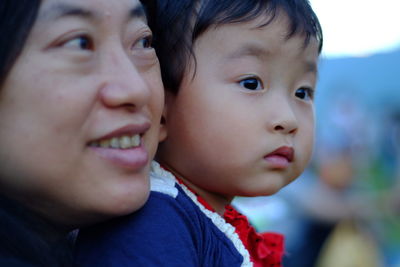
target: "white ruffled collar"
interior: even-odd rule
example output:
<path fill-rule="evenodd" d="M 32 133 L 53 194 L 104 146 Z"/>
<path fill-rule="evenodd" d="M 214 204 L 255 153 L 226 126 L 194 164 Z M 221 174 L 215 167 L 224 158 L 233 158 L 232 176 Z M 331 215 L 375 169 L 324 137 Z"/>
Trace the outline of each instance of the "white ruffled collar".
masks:
<path fill-rule="evenodd" d="M 253 266 L 252 262 L 250 261 L 250 257 L 249 253 L 243 244 L 236 232 L 234 227 L 230 224 L 225 221 L 218 213 L 211 211 L 207 209 L 200 203 L 195 195 L 184 185 L 179 183 L 174 175 L 170 172 L 162 168 L 159 163 L 153 160 L 151 167 L 150 177 L 151 185 L 151 190 L 164 193 L 169 195 L 175 198 L 179 192 L 174 185 L 177 184 L 180 186 L 185 193 L 214 224 L 220 231 L 224 233 L 227 238 L 231 241 L 239 253 L 242 255 L 243 259 L 242 267 L 248 267 Z"/>

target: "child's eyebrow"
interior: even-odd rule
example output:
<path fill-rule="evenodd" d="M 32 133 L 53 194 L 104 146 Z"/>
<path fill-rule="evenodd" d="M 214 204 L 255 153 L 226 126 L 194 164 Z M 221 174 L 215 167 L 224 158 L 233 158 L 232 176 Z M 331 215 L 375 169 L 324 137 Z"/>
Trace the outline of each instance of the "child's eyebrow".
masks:
<path fill-rule="evenodd" d="M 305 65 L 307 73 L 308 72 L 312 72 L 317 73 L 318 69 L 317 67 L 317 63 L 315 62 L 310 61 L 306 61 L 304 65 Z"/>
<path fill-rule="evenodd" d="M 251 56 L 253 57 L 265 59 L 269 53 L 266 49 L 258 45 L 254 44 L 246 44 L 246 45 L 236 50 L 229 54 L 225 57 L 229 60 L 237 59 L 242 57 Z"/>
<path fill-rule="evenodd" d="M 240 59 L 240 58 L 249 56 L 261 61 L 265 61 L 271 53 L 264 47 L 260 45 L 252 43 L 249 43 L 230 53 L 225 57 L 225 60 L 229 61 L 230 60 Z M 318 67 L 317 62 L 307 60 L 303 64 L 306 73 L 314 73 L 318 75 Z"/>

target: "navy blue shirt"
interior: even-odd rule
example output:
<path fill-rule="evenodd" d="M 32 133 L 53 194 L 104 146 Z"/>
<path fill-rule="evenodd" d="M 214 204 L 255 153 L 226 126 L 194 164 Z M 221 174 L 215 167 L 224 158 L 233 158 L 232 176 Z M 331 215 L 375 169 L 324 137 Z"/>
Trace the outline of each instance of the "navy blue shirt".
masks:
<path fill-rule="evenodd" d="M 80 266 L 195 266 L 226 266 L 233 267 L 242 265 L 243 257 L 237 250 L 230 239 L 226 237 L 186 194 L 179 185 L 175 184 L 176 196 L 158 192 L 151 192 L 149 200 L 142 209 L 131 215 L 115 219 L 108 222 L 87 228 L 81 230 L 76 243 L 77 260 Z"/>

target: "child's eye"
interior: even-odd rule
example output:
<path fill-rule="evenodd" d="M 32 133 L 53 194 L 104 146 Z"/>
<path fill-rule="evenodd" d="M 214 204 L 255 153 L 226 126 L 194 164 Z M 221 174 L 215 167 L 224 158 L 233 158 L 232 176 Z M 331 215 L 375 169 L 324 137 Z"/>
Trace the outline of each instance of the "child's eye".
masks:
<path fill-rule="evenodd" d="M 250 78 L 246 78 L 240 81 L 239 80 L 239 84 L 243 87 L 248 90 L 256 91 L 257 90 L 261 90 L 263 89 L 263 85 L 259 78 L 255 77 L 248 77 Z"/>
<path fill-rule="evenodd" d="M 94 46 L 93 42 L 91 38 L 87 36 L 79 36 L 65 42 L 60 46 L 73 49 L 88 50 L 93 50 Z"/>
<path fill-rule="evenodd" d="M 314 97 L 314 90 L 311 88 L 306 87 L 302 87 L 298 89 L 297 89 L 295 93 L 295 96 L 303 100 L 312 100 Z"/>

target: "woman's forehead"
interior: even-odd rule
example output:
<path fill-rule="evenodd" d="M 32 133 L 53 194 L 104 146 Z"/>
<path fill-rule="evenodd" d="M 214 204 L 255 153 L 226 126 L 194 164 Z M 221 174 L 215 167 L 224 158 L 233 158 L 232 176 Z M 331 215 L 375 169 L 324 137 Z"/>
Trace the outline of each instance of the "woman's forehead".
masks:
<path fill-rule="evenodd" d="M 122 0 L 117 2 L 104 0 L 88 0 L 84 1 L 76 0 L 45 0 L 40 9 L 38 19 L 41 20 L 53 20 L 67 16 L 79 16 L 81 17 L 99 20 L 112 17 L 111 16 L 117 15 L 121 16 L 125 13 L 128 18 L 135 18 L 144 19 L 146 18 L 143 6 L 136 0 Z"/>

